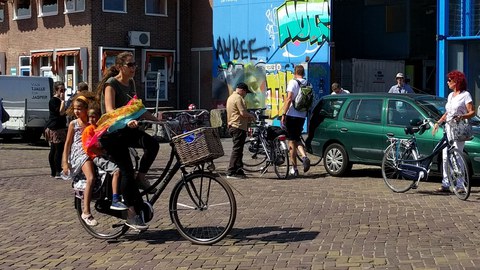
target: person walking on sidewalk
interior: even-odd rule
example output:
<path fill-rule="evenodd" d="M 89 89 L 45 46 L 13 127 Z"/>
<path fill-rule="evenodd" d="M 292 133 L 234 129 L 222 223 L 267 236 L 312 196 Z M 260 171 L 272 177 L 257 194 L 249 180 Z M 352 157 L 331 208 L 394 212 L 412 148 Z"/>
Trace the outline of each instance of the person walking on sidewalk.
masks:
<path fill-rule="evenodd" d="M 246 177 L 243 168 L 243 150 L 247 134 L 247 126 L 249 122 L 255 119 L 254 115 L 248 112 L 244 98 L 247 94 L 251 92 L 246 84 L 242 82 L 238 83 L 234 92 L 228 97 L 226 104 L 228 131 L 232 138 L 233 144 L 229 166 L 227 172 L 227 178 L 238 179 L 242 179 Z"/>
<path fill-rule="evenodd" d="M 294 78 L 288 82 L 287 89 L 287 97 L 282 111 L 284 112 L 281 119 L 282 126 L 285 126 L 287 131 L 287 138 L 289 142 L 290 159 L 292 163 L 292 167 L 289 174 L 295 177 L 298 176 L 297 161 L 297 148 L 301 155 L 304 169 L 304 173 L 308 171 L 310 167 L 310 161 L 306 154 L 305 150 L 300 138 L 307 113 L 308 112 L 300 112 L 294 108 L 293 103 L 300 90 L 300 84 L 305 84 L 306 79 L 304 79 L 305 73 L 304 67 L 301 65 L 296 65 L 294 71 Z"/>

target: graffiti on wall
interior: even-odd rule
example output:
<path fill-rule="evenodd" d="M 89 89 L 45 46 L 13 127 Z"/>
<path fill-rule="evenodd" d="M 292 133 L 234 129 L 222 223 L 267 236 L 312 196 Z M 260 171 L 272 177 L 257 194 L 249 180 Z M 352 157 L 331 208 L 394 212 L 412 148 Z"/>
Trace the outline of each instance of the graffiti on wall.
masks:
<path fill-rule="evenodd" d="M 330 9 L 328 0 L 285 0 L 283 1 L 262 3 L 248 9 L 248 32 L 237 31 L 236 27 L 225 22 L 220 18 L 229 18 L 230 13 L 213 12 L 219 16 L 214 17 L 215 30 L 214 35 L 214 60 L 215 66 L 214 70 L 213 91 L 214 102 L 217 107 L 222 107 L 238 82 L 246 82 L 254 93 L 246 96 L 248 108 L 260 108 L 267 107 L 269 115 L 273 118 L 279 114 L 285 100 L 287 82 L 293 78 L 294 65 L 303 63 L 314 57 L 328 52 L 328 46 L 324 46 L 330 36 Z M 238 3 L 235 10 L 241 14 L 240 6 L 245 6 L 245 3 Z M 249 5 L 255 5 L 255 1 L 249 0 Z M 322 55 L 323 59 L 328 58 Z"/>

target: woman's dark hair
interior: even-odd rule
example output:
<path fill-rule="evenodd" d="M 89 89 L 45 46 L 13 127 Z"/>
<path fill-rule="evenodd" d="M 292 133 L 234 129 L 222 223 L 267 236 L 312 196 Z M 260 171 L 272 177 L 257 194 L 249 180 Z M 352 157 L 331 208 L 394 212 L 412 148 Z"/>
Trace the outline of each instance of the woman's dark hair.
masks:
<path fill-rule="evenodd" d="M 118 54 L 115 59 L 115 64 L 109 67 L 104 74 L 103 78 L 102 79 L 97 86 L 96 91 L 96 97 L 98 102 L 101 102 L 101 97 L 105 88 L 106 81 L 110 78 L 115 76 L 119 74 L 119 68 L 125 64 L 125 59 L 130 56 L 133 57 L 133 54 L 130 52 L 123 52 L 119 54 Z"/>
<path fill-rule="evenodd" d="M 457 84 L 455 85 L 458 90 L 463 91 L 467 89 L 467 84 L 465 76 L 461 71 L 455 70 L 453 71 L 452 71 L 447 74 L 447 78 L 455 82 Z"/>
<path fill-rule="evenodd" d="M 65 83 L 61 81 L 57 81 L 55 82 L 54 83 L 53 94 L 55 94 L 61 86 L 64 87 L 65 87 Z"/>

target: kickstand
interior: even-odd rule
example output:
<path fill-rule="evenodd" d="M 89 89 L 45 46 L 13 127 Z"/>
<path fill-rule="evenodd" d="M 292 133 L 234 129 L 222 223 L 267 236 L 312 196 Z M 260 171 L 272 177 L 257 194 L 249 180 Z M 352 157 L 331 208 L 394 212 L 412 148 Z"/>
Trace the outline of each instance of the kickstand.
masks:
<path fill-rule="evenodd" d="M 268 167 L 271 165 L 269 164 L 271 163 L 267 162 L 265 167 L 263 168 L 262 168 L 261 172 L 261 176 L 262 176 L 266 173 L 268 172 Z"/>

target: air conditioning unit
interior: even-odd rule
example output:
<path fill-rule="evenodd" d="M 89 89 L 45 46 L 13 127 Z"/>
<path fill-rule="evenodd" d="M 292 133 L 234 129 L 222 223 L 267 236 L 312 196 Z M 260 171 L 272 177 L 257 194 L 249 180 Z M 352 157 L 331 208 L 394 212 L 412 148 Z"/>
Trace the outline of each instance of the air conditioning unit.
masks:
<path fill-rule="evenodd" d="M 150 46 L 150 32 L 133 31 L 129 31 L 128 34 L 129 46 Z"/>

